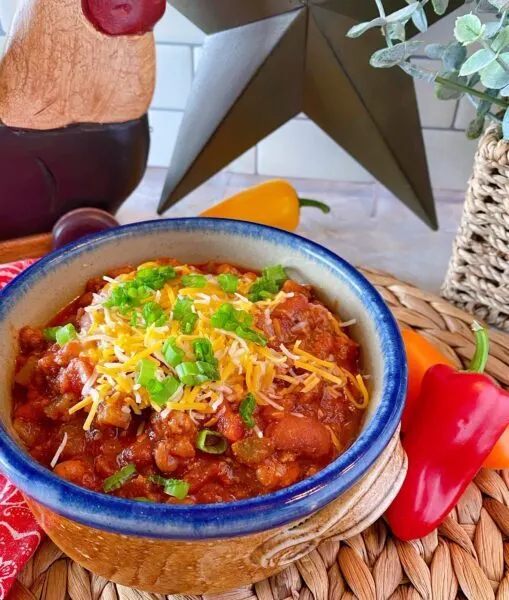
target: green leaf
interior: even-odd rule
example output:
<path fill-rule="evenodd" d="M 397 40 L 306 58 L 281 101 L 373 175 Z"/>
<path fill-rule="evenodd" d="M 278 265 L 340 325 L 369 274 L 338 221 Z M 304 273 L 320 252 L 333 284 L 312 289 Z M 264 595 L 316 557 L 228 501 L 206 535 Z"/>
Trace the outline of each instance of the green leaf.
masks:
<path fill-rule="evenodd" d="M 400 22 L 405 23 L 409 21 L 414 13 L 421 7 L 420 2 L 416 1 L 403 8 L 387 16 L 386 19 L 387 23 L 391 23 Z"/>
<path fill-rule="evenodd" d="M 485 31 L 483 37 L 485 40 L 489 40 L 495 37 L 499 32 L 502 26 L 502 22 L 500 21 L 493 21 L 495 22 L 490 22 L 486 23 L 486 26 Z"/>
<path fill-rule="evenodd" d="M 482 133 L 484 128 L 485 118 L 484 116 L 479 116 L 470 122 L 470 123 L 466 131 L 467 138 L 472 140 L 478 138 Z"/>
<path fill-rule="evenodd" d="M 502 126 L 503 136 L 505 140 L 509 139 L 509 109 L 507 109 L 504 115 L 504 117 L 502 122 Z"/>
<path fill-rule="evenodd" d="M 405 26 L 401 23 L 387 24 L 385 31 L 391 40 L 398 40 L 402 42 L 406 41 L 406 33 Z"/>
<path fill-rule="evenodd" d="M 469 14 L 457 18 L 454 30 L 454 34 L 457 41 L 465 45 L 468 45 L 480 39 L 484 32 L 485 28 L 478 16 Z"/>
<path fill-rule="evenodd" d="M 509 72 L 497 62 L 493 62 L 481 71 L 481 83 L 486 87 L 493 88 L 497 90 L 509 85 Z M 503 53 L 500 57 L 500 59 L 507 63 L 509 60 L 509 53 Z"/>
<path fill-rule="evenodd" d="M 508 97 L 509 95 L 509 85 L 507 85 L 507 86 L 501 89 L 499 93 L 501 95 L 499 96 Z"/>
<path fill-rule="evenodd" d="M 432 2 L 433 8 L 436 14 L 440 15 L 444 15 L 448 7 L 449 1 L 450 0 L 432 0 Z"/>
<path fill-rule="evenodd" d="M 461 91 L 447 87 L 446 85 L 438 82 L 436 82 L 435 87 L 435 92 L 437 97 L 442 100 L 447 100 L 456 99 L 460 98 L 463 94 Z M 460 83 L 464 85 L 466 84 L 467 78 L 465 77 L 460 77 L 458 72 L 448 73 L 450 72 L 441 72 L 437 75 L 442 78 L 455 83 Z"/>
<path fill-rule="evenodd" d="M 422 6 L 419 6 L 412 15 L 412 21 L 416 28 L 421 32 L 426 31 L 428 27 L 428 23 L 426 14 Z"/>
<path fill-rule="evenodd" d="M 432 59 L 437 60 L 441 60 L 448 46 L 443 44 L 434 43 L 432 44 L 428 44 L 425 48 L 425 52 L 426 56 Z"/>
<path fill-rule="evenodd" d="M 481 70 L 490 64 L 496 59 L 496 55 L 490 50 L 484 49 L 480 49 L 467 59 L 460 69 L 460 75 L 463 76 L 470 75 Z"/>
<path fill-rule="evenodd" d="M 480 84 L 480 74 L 478 73 L 476 73 L 472 75 L 472 76 L 468 81 L 468 86 L 472 88 L 474 88 L 479 82 Z"/>
<path fill-rule="evenodd" d="M 371 66 L 378 68 L 389 68 L 397 65 L 403 62 L 419 49 L 421 42 L 403 42 L 390 47 L 379 50 L 374 53 L 371 58 L 370 61 Z"/>
<path fill-rule="evenodd" d="M 381 27 L 386 24 L 386 20 L 379 17 L 371 21 L 367 22 L 360 23 L 352 27 L 347 33 L 347 37 L 352 38 L 357 38 L 373 28 Z"/>
<path fill-rule="evenodd" d="M 496 8 L 497 10 L 502 11 L 509 8 L 509 1 L 507 0 L 489 0 L 490 4 Z"/>
<path fill-rule="evenodd" d="M 435 73 L 410 62 L 404 62 L 399 65 L 401 69 L 414 78 L 424 80 L 431 84 L 435 78 Z"/>
<path fill-rule="evenodd" d="M 476 110 L 478 116 L 483 116 L 483 117 L 487 115 L 491 108 L 492 102 L 485 100 L 483 100 L 479 102 L 479 103 Z"/>
<path fill-rule="evenodd" d="M 456 42 L 451 42 L 453 43 L 448 44 L 443 53 L 442 58 L 444 69 L 448 71 L 458 71 L 461 67 L 465 60 L 467 56 L 467 51 L 466 47 L 461 44 Z"/>
<path fill-rule="evenodd" d="M 496 36 L 491 45 L 491 49 L 495 52 L 498 53 L 503 51 L 505 47 L 509 44 L 509 27 L 506 27 L 500 31 Z"/>

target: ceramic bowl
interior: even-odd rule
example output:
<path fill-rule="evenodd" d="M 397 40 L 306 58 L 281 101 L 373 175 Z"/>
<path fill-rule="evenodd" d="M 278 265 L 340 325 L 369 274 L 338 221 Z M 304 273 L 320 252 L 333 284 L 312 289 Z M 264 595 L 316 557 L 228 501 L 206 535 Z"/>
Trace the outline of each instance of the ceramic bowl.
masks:
<path fill-rule="evenodd" d="M 39 261 L 8 286 L 0 297 L 0 360 L 6 374 L 0 385 L 0 469 L 24 493 L 36 517 L 51 539 L 70 557 L 92 571 L 121 584 L 159 593 L 200 593 L 221 591 L 268 577 L 313 550 L 322 540 L 347 538 L 359 533 L 381 516 L 398 491 L 406 472 L 407 462 L 399 440 L 399 425 L 406 387 L 406 363 L 398 326 L 379 294 L 359 272 L 335 254 L 299 236 L 251 223 L 201 218 L 155 221 L 132 225 L 91 236 Z M 11 380 L 17 349 L 17 333 L 23 325 L 43 325 L 63 306 L 81 292 L 87 279 L 124 264 L 133 264 L 168 255 L 193 264 L 215 259 L 259 270 L 269 264 L 284 264 L 292 278 L 314 285 L 324 302 L 345 319 L 357 319 L 352 334 L 362 346 L 362 366 L 370 375 L 371 401 L 362 431 L 350 449 L 319 473 L 286 489 L 261 497 L 216 505 L 182 506 L 141 503 L 91 492 L 60 479 L 39 465 L 21 448 L 11 425 Z"/>

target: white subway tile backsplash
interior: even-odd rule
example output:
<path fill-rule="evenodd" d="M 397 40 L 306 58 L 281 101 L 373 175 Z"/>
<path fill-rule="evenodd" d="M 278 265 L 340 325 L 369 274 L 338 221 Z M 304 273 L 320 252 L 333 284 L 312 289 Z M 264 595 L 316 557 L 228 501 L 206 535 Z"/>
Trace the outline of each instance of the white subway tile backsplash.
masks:
<path fill-rule="evenodd" d="M 420 80 L 415 80 L 415 86 L 421 122 L 422 127 L 450 128 L 453 123 L 457 102 L 452 100 L 448 101 L 441 100 L 436 97 L 434 85 L 426 81 Z M 412 62 L 417 66 L 434 71 L 439 71 L 441 67 L 441 62 L 432 60 L 414 59 Z"/>
<path fill-rule="evenodd" d="M 373 180 L 372 176 L 354 160 L 315 124 L 308 120 L 297 119 L 286 124 L 259 144 L 258 149 L 258 173 L 263 175 L 312 178 L 364 182 Z"/>
<path fill-rule="evenodd" d="M 156 167 L 168 167 L 171 159 L 182 117 L 183 112 L 173 111 L 167 111 L 151 110 L 149 113 L 149 119 L 151 134 L 151 144 L 149 158 L 149 166 Z"/>
<path fill-rule="evenodd" d="M 156 26 L 154 32 L 157 42 L 168 42 L 186 44 L 202 44 L 205 38 L 205 34 L 172 6 L 167 4 L 166 12 L 162 20 Z"/>
<path fill-rule="evenodd" d="M 467 139 L 463 131 L 423 130 L 424 138 L 432 183 L 434 188 L 453 189 L 461 190 L 465 189 L 472 170 L 473 159 L 477 143 Z"/>
<path fill-rule="evenodd" d="M 256 148 L 252 148 L 234 161 L 226 168 L 227 171 L 235 173 L 252 175 L 256 173 Z"/>
<path fill-rule="evenodd" d="M 192 50 L 189 46 L 157 45 L 157 74 L 155 94 L 153 99 L 152 106 L 156 108 L 184 109 L 187 102 L 192 82 Z"/>

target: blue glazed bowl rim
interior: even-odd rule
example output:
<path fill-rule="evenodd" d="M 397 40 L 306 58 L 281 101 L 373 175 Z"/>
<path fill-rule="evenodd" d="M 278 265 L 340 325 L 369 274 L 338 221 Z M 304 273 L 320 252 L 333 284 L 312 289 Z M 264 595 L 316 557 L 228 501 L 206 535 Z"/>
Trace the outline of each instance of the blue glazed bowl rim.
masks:
<path fill-rule="evenodd" d="M 105 495 L 85 489 L 61 479 L 40 465 L 21 449 L 0 423 L 0 470 L 22 491 L 38 503 L 69 519 L 97 529 L 121 534 L 155 538 L 191 540 L 235 537 L 264 531 L 304 518 L 329 503 L 349 488 L 366 473 L 390 441 L 400 421 L 406 391 L 407 369 L 403 344 L 397 323 L 379 293 L 360 272 L 342 258 L 318 244 L 289 232 L 250 222 L 197 217 L 148 221 L 124 226 L 88 236 L 46 256 L 23 272 L 0 293 L 0 322 L 10 313 L 9 309 L 31 284 L 53 269 L 77 259 L 109 242 L 162 232 L 183 231 L 202 231 L 250 236 L 295 248 L 301 253 L 325 266 L 347 283 L 366 309 L 367 314 L 376 322 L 378 332 L 384 343 L 384 389 L 376 415 L 350 448 L 335 461 L 313 476 L 289 487 L 267 495 L 234 502 L 205 505 L 176 505 L 143 503 Z"/>

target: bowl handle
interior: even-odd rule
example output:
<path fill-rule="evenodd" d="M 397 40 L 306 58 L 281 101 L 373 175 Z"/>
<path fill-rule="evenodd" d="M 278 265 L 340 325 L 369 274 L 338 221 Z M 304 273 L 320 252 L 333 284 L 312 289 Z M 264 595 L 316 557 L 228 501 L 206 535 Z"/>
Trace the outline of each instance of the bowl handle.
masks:
<path fill-rule="evenodd" d="M 400 441 L 400 432 L 398 428 L 388 445 L 367 473 L 350 489 L 322 509 L 283 531 L 279 530 L 274 536 L 268 539 L 251 553 L 251 559 L 255 564 L 265 568 L 283 567 L 299 559 L 312 551 L 323 541 L 329 539 L 340 540 L 349 538 L 363 531 L 381 517 L 399 491 L 407 472 L 408 461 Z"/>

